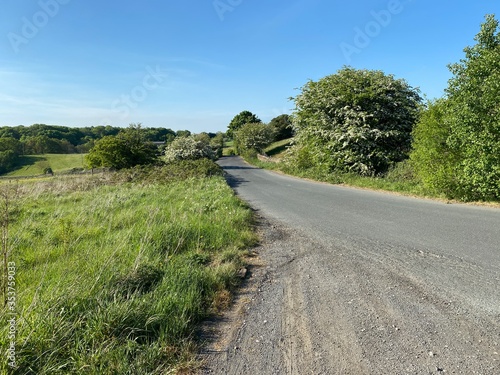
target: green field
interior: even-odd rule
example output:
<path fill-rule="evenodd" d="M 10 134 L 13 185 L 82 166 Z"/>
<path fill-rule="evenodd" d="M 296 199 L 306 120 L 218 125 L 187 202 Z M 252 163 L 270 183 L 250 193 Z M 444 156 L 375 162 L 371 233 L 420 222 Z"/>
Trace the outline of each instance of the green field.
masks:
<path fill-rule="evenodd" d="M 74 168 L 83 168 L 84 164 L 84 154 L 45 154 L 43 155 L 22 156 L 19 168 L 5 175 L 8 176 L 16 177 L 21 176 L 35 176 L 44 174 L 44 170 L 47 168 L 51 168 L 54 173 L 67 172 Z"/>
<path fill-rule="evenodd" d="M 17 184 L 3 183 L 4 193 L 10 189 L 9 261 L 15 263 L 16 328 L 16 357 L 19 374 L 159 374 L 180 372 L 196 368 L 194 331 L 200 321 L 226 307 L 231 302 L 231 291 L 237 284 L 244 251 L 256 241 L 252 226 L 252 213 L 234 194 L 221 175 L 221 169 L 212 162 L 204 161 L 148 169 L 140 168 L 120 172 L 95 175 L 62 176 Z M 0 343 L 4 351 L 9 347 L 8 325 L 1 325 Z M 7 373 L 7 360 L 0 363 L 0 373 Z M 11 317 L 7 308 L 2 308 L 3 321 Z"/>

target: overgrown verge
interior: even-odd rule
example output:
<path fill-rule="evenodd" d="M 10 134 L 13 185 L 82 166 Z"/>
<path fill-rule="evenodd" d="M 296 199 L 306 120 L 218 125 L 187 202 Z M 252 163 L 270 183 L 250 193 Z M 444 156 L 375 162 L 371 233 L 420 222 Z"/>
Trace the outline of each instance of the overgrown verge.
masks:
<path fill-rule="evenodd" d="M 416 175 L 413 167 L 410 161 L 406 160 L 397 164 L 386 173 L 375 177 L 367 176 L 362 176 L 352 173 L 327 173 L 322 170 L 312 168 L 306 169 L 301 169 L 282 161 L 270 162 L 259 160 L 255 154 L 247 154 L 243 156 L 247 162 L 255 166 L 265 169 L 272 170 L 298 177 L 328 183 L 397 193 L 410 196 L 443 200 L 450 201 L 449 197 L 444 193 L 431 189 L 427 188 Z M 500 206 L 498 202 L 489 200 L 486 204 L 494 206 Z"/>
<path fill-rule="evenodd" d="M 9 324 L 3 324 L 0 337 L 3 353 L 14 343 L 16 370 L 10 369 L 4 355 L 0 367 L 2 373 L 35 374 L 164 374 L 195 367 L 193 333 L 198 322 L 228 304 L 231 291 L 237 284 L 244 249 L 256 242 L 250 210 L 236 198 L 221 176 L 220 169 L 213 162 L 201 160 L 173 164 L 162 167 L 137 168 L 98 176 L 71 176 L 27 182 L 20 186 L 17 208 L 12 211 L 9 231 L 10 261 L 15 263 L 15 311 L 10 311 L 4 306 L 2 320 L 15 318 L 14 340 L 8 336 L 13 333 Z"/>

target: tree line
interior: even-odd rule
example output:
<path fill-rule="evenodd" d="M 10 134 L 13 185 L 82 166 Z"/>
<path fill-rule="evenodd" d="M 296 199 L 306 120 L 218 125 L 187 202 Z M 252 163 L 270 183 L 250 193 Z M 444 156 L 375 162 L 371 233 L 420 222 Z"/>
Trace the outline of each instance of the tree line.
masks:
<path fill-rule="evenodd" d="M 0 127 L 0 174 L 15 168 L 19 160 L 22 155 L 60 154 L 83 153 L 87 153 L 94 147 L 96 142 L 105 137 L 116 136 L 125 130 L 123 128 L 110 126 L 73 127 L 39 124 L 28 126 Z M 168 143 L 173 141 L 177 137 L 191 134 L 188 130 L 173 131 L 172 129 L 164 128 L 142 128 L 141 126 L 140 131 L 142 140 L 149 142 L 163 142 Z"/>

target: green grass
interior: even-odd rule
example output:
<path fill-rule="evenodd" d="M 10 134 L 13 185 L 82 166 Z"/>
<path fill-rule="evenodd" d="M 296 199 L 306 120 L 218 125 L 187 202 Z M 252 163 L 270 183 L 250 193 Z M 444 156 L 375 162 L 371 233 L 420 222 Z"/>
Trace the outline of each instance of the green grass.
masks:
<path fill-rule="evenodd" d="M 278 158 L 282 157 L 287 148 L 290 146 L 292 139 L 287 139 L 279 141 L 273 143 L 265 149 L 264 150 L 264 151 L 268 156 Z"/>
<path fill-rule="evenodd" d="M 252 213 L 233 193 L 219 174 L 212 177 L 189 177 L 185 172 L 186 164 L 177 169 L 173 166 L 151 169 L 140 169 L 96 176 L 65 176 L 19 185 L 17 203 L 12 208 L 12 224 L 10 228 L 11 260 L 16 263 L 17 325 L 16 354 L 19 374 L 160 374 L 195 368 L 197 364 L 194 357 L 196 342 L 193 338 L 197 323 L 226 305 L 231 291 L 237 284 L 237 271 L 241 267 L 243 250 L 256 242 L 252 226 Z M 7 327 L 3 326 L 0 335 L 2 349 L 9 345 Z M 201 163 L 197 175 L 213 175 L 212 171 L 203 172 Z M 0 366 L 2 374 L 8 372 L 5 359 Z"/>
<path fill-rule="evenodd" d="M 84 154 L 43 154 L 45 155 L 22 156 L 19 164 L 19 168 L 5 175 L 14 177 L 23 176 L 35 176 L 43 174 L 45 169 L 50 167 L 54 173 L 67 172 L 74 168 L 83 168 Z"/>
<path fill-rule="evenodd" d="M 227 156 L 234 155 L 234 141 L 231 140 L 224 143 L 223 154 L 223 156 Z"/>

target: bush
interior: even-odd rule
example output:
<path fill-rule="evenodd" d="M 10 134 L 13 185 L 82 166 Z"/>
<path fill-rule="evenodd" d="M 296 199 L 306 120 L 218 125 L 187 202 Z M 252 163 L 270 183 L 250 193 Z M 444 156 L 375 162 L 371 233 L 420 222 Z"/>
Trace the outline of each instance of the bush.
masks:
<path fill-rule="evenodd" d="M 458 195 L 464 200 L 491 199 L 500 199 L 500 112 L 497 107 L 500 94 L 500 35 L 498 22 L 493 15 L 489 15 L 475 38 L 477 45 L 465 49 L 465 59 L 449 67 L 454 76 L 449 82 L 449 86 L 447 90 L 450 109 L 447 119 L 450 127 L 450 134 L 446 143 L 454 150 L 459 151 L 459 163 L 453 171 L 456 175 Z"/>
<path fill-rule="evenodd" d="M 211 160 L 204 158 L 196 160 L 178 160 L 167 163 L 161 166 L 140 166 L 133 168 L 120 171 L 113 176 L 115 181 L 120 182 L 140 182 L 144 184 L 159 183 L 168 183 L 176 181 L 181 181 L 192 178 L 201 178 L 217 176 L 223 176 L 223 172 L 220 166 Z"/>
<path fill-rule="evenodd" d="M 170 162 L 184 160 L 195 160 L 205 158 L 213 160 L 216 160 L 216 155 L 208 143 L 201 140 L 196 140 L 193 136 L 187 137 L 178 137 L 166 148 L 164 160 Z"/>
<path fill-rule="evenodd" d="M 101 167 L 118 169 L 129 168 L 138 165 L 144 165 L 156 163 L 157 158 L 157 149 L 152 143 L 146 141 L 142 132 L 140 124 L 131 124 L 129 128 L 123 131 L 116 136 L 106 136 L 95 142 L 94 146 L 86 157 L 87 164 L 91 168 L 101 168 Z"/>
<path fill-rule="evenodd" d="M 380 71 L 358 70 L 347 67 L 335 74 L 325 77 L 316 82 L 311 81 L 302 87 L 302 92 L 295 98 L 296 112 L 294 117 L 295 143 L 289 154 L 289 161 L 296 159 L 298 164 L 307 165 L 324 172 L 353 172 L 363 175 L 374 175 L 386 172 L 390 166 L 406 158 L 411 146 L 411 134 L 412 128 L 418 117 L 420 98 L 417 90 L 412 88 L 403 80 L 397 79 Z"/>
<path fill-rule="evenodd" d="M 272 129 L 268 126 L 262 123 L 247 123 L 234 133 L 234 143 L 237 153 L 240 154 L 251 152 L 251 151 L 256 152 L 263 153 L 263 149 L 272 142 Z"/>
<path fill-rule="evenodd" d="M 414 169 L 417 178 L 421 181 L 425 188 L 436 193 L 444 193 L 448 198 L 453 198 L 457 189 L 457 184 L 454 171 L 457 160 L 457 153 L 447 144 L 447 140 L 450 134 L 450 129 L 449 122 L 445 120 L 448 110 L 446 100 L 441 99 L 433 102 L 429 102 L 427 108 L 422 114 L 420 119 L 413 131 L 413 149 L 410 155 L 410 162 Z"/>

